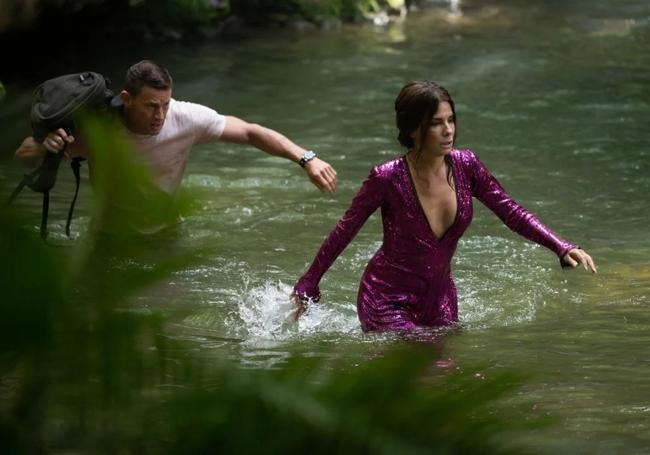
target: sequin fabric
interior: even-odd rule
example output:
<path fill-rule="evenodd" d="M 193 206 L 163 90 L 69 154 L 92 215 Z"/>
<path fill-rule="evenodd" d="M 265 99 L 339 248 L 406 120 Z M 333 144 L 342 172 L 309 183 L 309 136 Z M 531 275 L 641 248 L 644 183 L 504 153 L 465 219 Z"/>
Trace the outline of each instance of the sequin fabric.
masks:
<path fill-rule="evenodd" d="M 295 285 L 294 290 L 301 298 L 317 301 L 320 297 L 319 283 L 323 275 L 354 237 L 367 219 L 377 208 L 381 207 L 383 230 L 383 243 L 369 262 L 362 276 L 357 299 L 358 315 L 363 331 L 411 330 L 415 328 L 450 325 L 458 320 L 457 294 L 451 273 L 451 262 L 459 240 L 471 222 L 473 214 L 472 197 L 476 198 L 495 213 L 511 230 L 553 251 L 561 259 L 575 245 L 560 238 L 534 215 L 522 207 L 508 195 L 500 184 L 471 150 L 453 150 L 452 155 L 452 172 L 456 190 L 457 210 L 454 222 L 440 239 L 434 234 L 419 202 L 409 172 L 405 156 L 401 156 L 373 168 L 346 212 L 325 239 L 308 270 Z"/>

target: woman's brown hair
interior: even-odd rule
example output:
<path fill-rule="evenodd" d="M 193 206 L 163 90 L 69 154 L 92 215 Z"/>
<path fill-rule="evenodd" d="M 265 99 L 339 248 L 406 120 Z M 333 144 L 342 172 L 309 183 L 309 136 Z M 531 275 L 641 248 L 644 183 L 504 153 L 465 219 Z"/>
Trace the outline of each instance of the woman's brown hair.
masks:
<path fill-rule="evenodd" d="M 414 152 L 416 164 L 421 155 L 421 148 L 424 143 L 431 120 L 437 111 L 440 102 L 448 102 L 456 119 L 455 105 L 448 91 L 443 87 L 433 82 L 427 81 L 411 81 L 402 88 L 395 101 L 396 123 L 398 130 L 398 140 L 401 145 Z M 447 165 L 447 178 L 451 186 L 452 160 L 450 154 L 444 157 Z M 420 130 L 419 150 L 414 150 L 415 142 L 411 135 L 419 128 Z M 454 135 L 454 143 L 456 139 L 456 129 Z"/>

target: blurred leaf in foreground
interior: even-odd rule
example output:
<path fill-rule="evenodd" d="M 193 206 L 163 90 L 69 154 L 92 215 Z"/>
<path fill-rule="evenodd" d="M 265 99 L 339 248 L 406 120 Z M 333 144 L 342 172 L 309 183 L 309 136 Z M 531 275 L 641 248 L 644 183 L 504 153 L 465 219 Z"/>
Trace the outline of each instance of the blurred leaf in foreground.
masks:
<path fill-rule="evenodd" d="M 182 192 L 169 193 L 161 189 L 154 181 L 154 177 L 148 165 L 138 159 L 138 155 L 124 136 L 124 131 L 115 118 L 112 123 L 103 118 L 89 116 L 84 119 L 82 128 L 85 133 L 91 154 L 92 170 L 91 180 L 94 192 L 92 213 L 94 228 L 113 237 L 129 237 L 133 235 L 151 234 L 178 223 L 182 214 L 190 212 L 192 198 Z"/>
<path fill-rule="evenodd" d="M 306 359 L 293 359 L 286 370 L 278 372 L 239 370 L 226 367 L 219 370 L 219 381 L 211 381 L 212 391 L 205 388 L 178 392 L 158 411 L 149 413 L 152 418 L 145 426 L 150 433 L 149 440 L 158 440 L 168 453 L 255 453 L 261 450 L 267 453 L 290 453 L 295 452 L 328 453 L 454 453 L 521 454 L 530 452 L 510 442 L 508 437 L 542 425 L 542 420 L 526 422 L 501 409 L 498 413 L 494 406 L 498 399 L 514 391 L 523 381 L 521 376 L 509 373 L 490 379 L 477 379 L 474 375 L 460 371 L 442 373 L 433 367 L 440 353 L 420 345 L 406 345 L 391 349 L 381 357 L 349 371 L 333 371 Z"/>

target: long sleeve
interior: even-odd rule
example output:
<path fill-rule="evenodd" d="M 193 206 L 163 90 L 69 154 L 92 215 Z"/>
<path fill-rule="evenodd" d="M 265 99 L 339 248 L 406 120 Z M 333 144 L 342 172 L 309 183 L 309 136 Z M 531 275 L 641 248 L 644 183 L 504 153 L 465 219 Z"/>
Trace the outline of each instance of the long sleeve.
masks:
<path fill-rule="evenodd" d="M 334 229 L 327 235 L 308 270 L 300 279 L 294 288 L 295 293 L 302 298 L 310 298 L 316 301 L 321 297 L 318 287 L 320 280 L 336 259 L 352 240 L 368 218 L 383 202 L 386 187 L 386 183 L 381 177 L 376 166 L 370 173 L 342 218 L 337 223 Z"/>
<path fill-rule="evenodd" d="M 473 167 L 473 195 L 498 216 L 508 228 L 532 241 L 537 243 L 551 250 L 562 260 L 563 256 L 570 250 L 577 246 L 561 238 L 545 225 L 534 215 L 518 204 L 503 188 L 498 181 L 475 155 L 472 155 L 471 163 Z"/>

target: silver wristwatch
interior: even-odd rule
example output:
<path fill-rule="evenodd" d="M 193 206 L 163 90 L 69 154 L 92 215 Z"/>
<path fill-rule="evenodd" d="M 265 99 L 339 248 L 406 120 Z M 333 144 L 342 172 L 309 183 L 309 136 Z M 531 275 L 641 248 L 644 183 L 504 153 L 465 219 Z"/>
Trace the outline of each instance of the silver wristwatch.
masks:
<path fill-rule="evenodd" d="M 304 154 L 303 156 L 298 162 L 299 165 L 304 168 L 307 162 L 308 162 L 315 158 L 316 156 L 315 152 L 311 150 L 307 150 Z"/>

